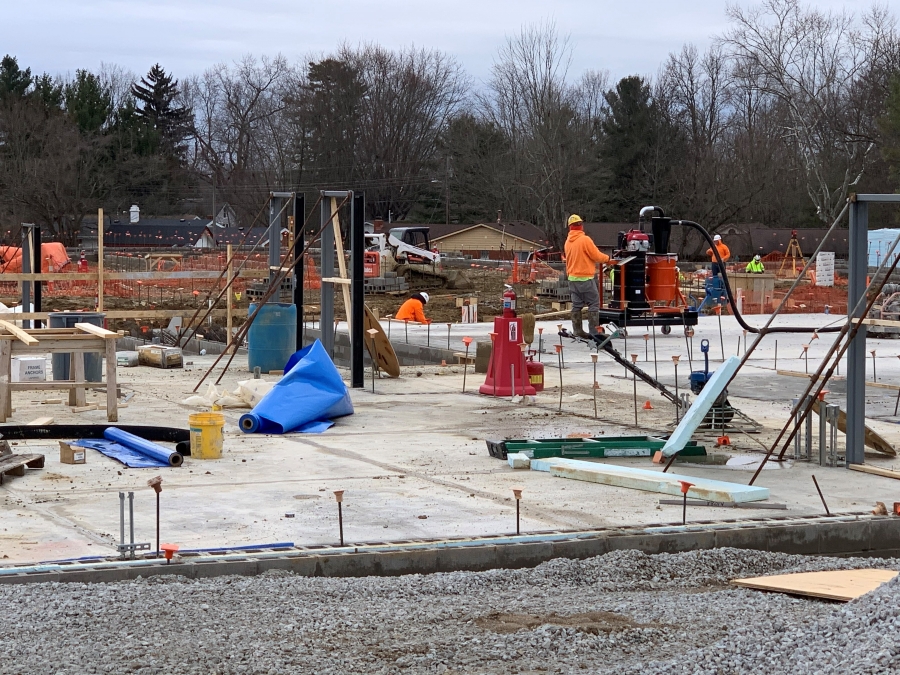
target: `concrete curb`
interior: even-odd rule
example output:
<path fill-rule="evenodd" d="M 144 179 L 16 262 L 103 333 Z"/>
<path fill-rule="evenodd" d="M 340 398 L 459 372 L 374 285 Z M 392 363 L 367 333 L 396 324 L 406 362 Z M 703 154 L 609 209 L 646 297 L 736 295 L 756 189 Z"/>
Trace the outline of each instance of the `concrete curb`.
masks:
<path fill-rule="evenodd" d="M 555 558 L 584 559 L 623 549 L 639 550 L 647 554 L 672 553 L 727 547 L 810 555 L 889 557 L 900 555 L 900 518 L 853 514 L 848 515 L 704 522 L 685 526 L 677 525 L 570 532 L 553 532 L 469 539 L 361 544 L 356 546 L 295 548 L 266 552 L 185 555 L 171 565 L 156 561 L 68 563 L 13 567 L 0 570 L 0 584 L 51 582 L 110 582 L 160 575 L 179 575 L 194 579 L 223 575 L 257 575 L 270 570 L 283 570 L 304 576 L 343 577 L 382 576 L 532 567 Z"/>

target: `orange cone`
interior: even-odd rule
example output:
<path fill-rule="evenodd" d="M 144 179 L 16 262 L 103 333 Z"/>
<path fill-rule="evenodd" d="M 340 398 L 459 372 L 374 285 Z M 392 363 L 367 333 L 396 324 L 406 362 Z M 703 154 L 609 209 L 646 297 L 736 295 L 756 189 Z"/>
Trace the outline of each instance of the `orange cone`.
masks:
<path fill-rule="evenodd" d="M 651 410 L 654 408 L 653 407 L 648 399 L 643 406 L 643 409 L 646 410 Z"/>

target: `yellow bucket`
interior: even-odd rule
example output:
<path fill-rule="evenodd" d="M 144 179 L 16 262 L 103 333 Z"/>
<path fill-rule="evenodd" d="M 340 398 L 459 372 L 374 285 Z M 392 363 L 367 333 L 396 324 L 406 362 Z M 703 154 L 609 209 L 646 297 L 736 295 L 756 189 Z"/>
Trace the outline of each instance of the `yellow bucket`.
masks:
<path fill-rule="evenodd" d="M 221 458 L 223 447 L 223 438 L 224 416 L 219 413 L 197 413 L 189 416 L 191 459 L 214 459 Z"/>

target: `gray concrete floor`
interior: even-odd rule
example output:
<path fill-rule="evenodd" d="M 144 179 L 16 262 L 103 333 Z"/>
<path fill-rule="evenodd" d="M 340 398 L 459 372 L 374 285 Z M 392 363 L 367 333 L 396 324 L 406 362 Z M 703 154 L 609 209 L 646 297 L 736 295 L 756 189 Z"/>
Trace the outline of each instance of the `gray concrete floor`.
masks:
<path fill-rule="evenodd" d="M 344 489 L 345 539 L 358 542 L 512 532 L 516 524 L 512 487 L 524 487 L 522 530 L 570 529 L 680 521 L 680 506 L 658 506 L 661 495 L 554 478 L 544 473 L 515 470 L 488 455 L 484 439 L 635 433 L 631 379 L 623 379 L 623 369 L 602 355 L 598 367 L 598 419 L 593 416 L 592 368 L 588 348 L 568 343 L 563 378 L 563 413 L 559 413 L 558 368 L 547 365 L 547 389 L 526 405 L 473 394 L 484 378 L 469 371 L 464 395 L 460 368 L 433 366 L 406 368 L 399 380 L 382 380 L 352 393 L 356 412 L 322 435 L 245 436 L 236 426 L 241 410 L 226 410 L 225 454 L 221 460 L 188 460 L 178 469 L 129 469 L 90 450 L 86 465 L 61 465 L 56 441 L 21 441 L 14 450 L 46 453 L 47 467 L 5 481 L 0 491 L 0 561 L 7 563 L 50 560 L 113 553 L 119 529 L 118 491 L 135 490 L 137 540 L 155 539 L 155 500 L 146 480 L 162 475 L 162 540 L 191 548 L 290 541 L 300 544 L 329 544 L 337 541 L 337 515 L 332 490 Z M 757 483 L 771 489 L 771 501 L 788 504 L 787 514 L 821 513 L 823 509 L 810 477 L 815 474 L 833 512 L 870 510 L 877 500 L 892 504 L 900 485 L 891 479 L 800 462 L 765 471 Z M 697 437 L 712 451 L 758 457 L 787 418 L 791 397 L 801 393 L 802 377 L 775 376 L 768 346 L 739 375 L 731 388 L 731 402 L 766 427 L 761 435 L 730 434 L 734 447 L 716 450 L 711 435 Z M 198 410 L 181 405 L 214 357 L 190 357 L 194 366 L 179 372 L 143 368 L 118 369 L 123 389 L 135 393 L 119 422 L 187 427 L 188 415 Z M 40 405 L 41 394 L 15 393 L 15 423 L 51 414 L 56 422 L 104 423 L 103 410 L 74 414 L 64 405 Z M 867 402 L 872 425 L 891 441 L 900 444 L 900 428 L 892 414 L 897 390 L 870 388 Z M 655 409 L 638 411 L 639 433 L 663 433 L 673 417 L 672 407 L 649 387 L 638 382 L 639 403 L 650 400 Z M 679 379 L 684 387 L 688 372 L 684 338 L 674 334 L 657 340 L 659 375 L 664 382 L 675 382 L 671 354 L 680 353 Z M 678 463 L 677 473 L 747 483 L 752 472 Z M 879 383 L 900 379 L 899 343 L 879 344 Z M 799 336 L 779 338 L 779 369 L 803 371 Z M 782 516 L 784 511 L 740 511 L 700 507 L 689 509 L 689 519 Z M 245 357 L 239 357 L 222 382 L 230 389 L 247 376 Z M 718 326 L 704 319 L 693 342 L 697 351 L 701 335 L 718 340 Z M 878 466 L 900 468 L 900 460 L 867 454 L 867 461 Z M 648 459 L 607 460 L 649 469 Z M 841 382 L 828 387 L 838 396 Z"/>

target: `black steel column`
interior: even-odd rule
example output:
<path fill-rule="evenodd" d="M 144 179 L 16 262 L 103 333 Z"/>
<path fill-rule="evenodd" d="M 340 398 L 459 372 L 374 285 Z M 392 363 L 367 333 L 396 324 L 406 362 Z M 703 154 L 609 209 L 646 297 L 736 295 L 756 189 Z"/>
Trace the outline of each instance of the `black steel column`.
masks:
<path fill-rule="evenodd" d="M 351 333 L 350 337 L 351 345 L 351 388 L 362 388 L 364 384 L 364 372 L 363 363 L 364 341 L 364 263 L 365 244 L 364 233 L 365 209 L 365 201 L 364 192 L 353 192 L 351 218 L 351 268 L 350 272 L 351 282 L 351 306 L 350 313 Z"/>
<path fill-rule="evenodd" d="M 864 464 L 864 452 L 866 373 L 866 326 L 861 324 L 847 351 L 846 410 L 847 414 L 846 433 L 846 464 Z M 868 203 L 854 200 L 850 203 L 849 216 L 848 299 L 848 312 L 852 311 L 861 298 L 865 295 L 867 285 L 866 280 L 868 272 Z M 861 314 L 864 306 L 857 311 Z"/>
<path fill-rule="evenodd" d="M 33 261 L 32 268 L 36 274 L 42 274 L 41 230 L 39 225 L 35 224 L 32 229 L 33 231 L 32 259 Z M 34 301 L 34 312 L 42 312 L 42 281 L 35 281 L 33 287 Z M 36 319 L 33 323 L 34 328 L 42 328 L 42 322 Z"/>
<path fill-rule="evenodd" d="M 305 272 L 303 258 L 303 250 L 305 246 L 305 240 L 303 231 L 305 212 L 305 196 L 299 192 L 295 194 L 293 214 L 294 220 L 294 260 L 295 264 L 294 271 L 295 276 L 293 298 L 297 313 L 296 346 L 298 352 L 303 346 L 304 309 L 303 304 L 303 285 L 305 277 Z"/>

